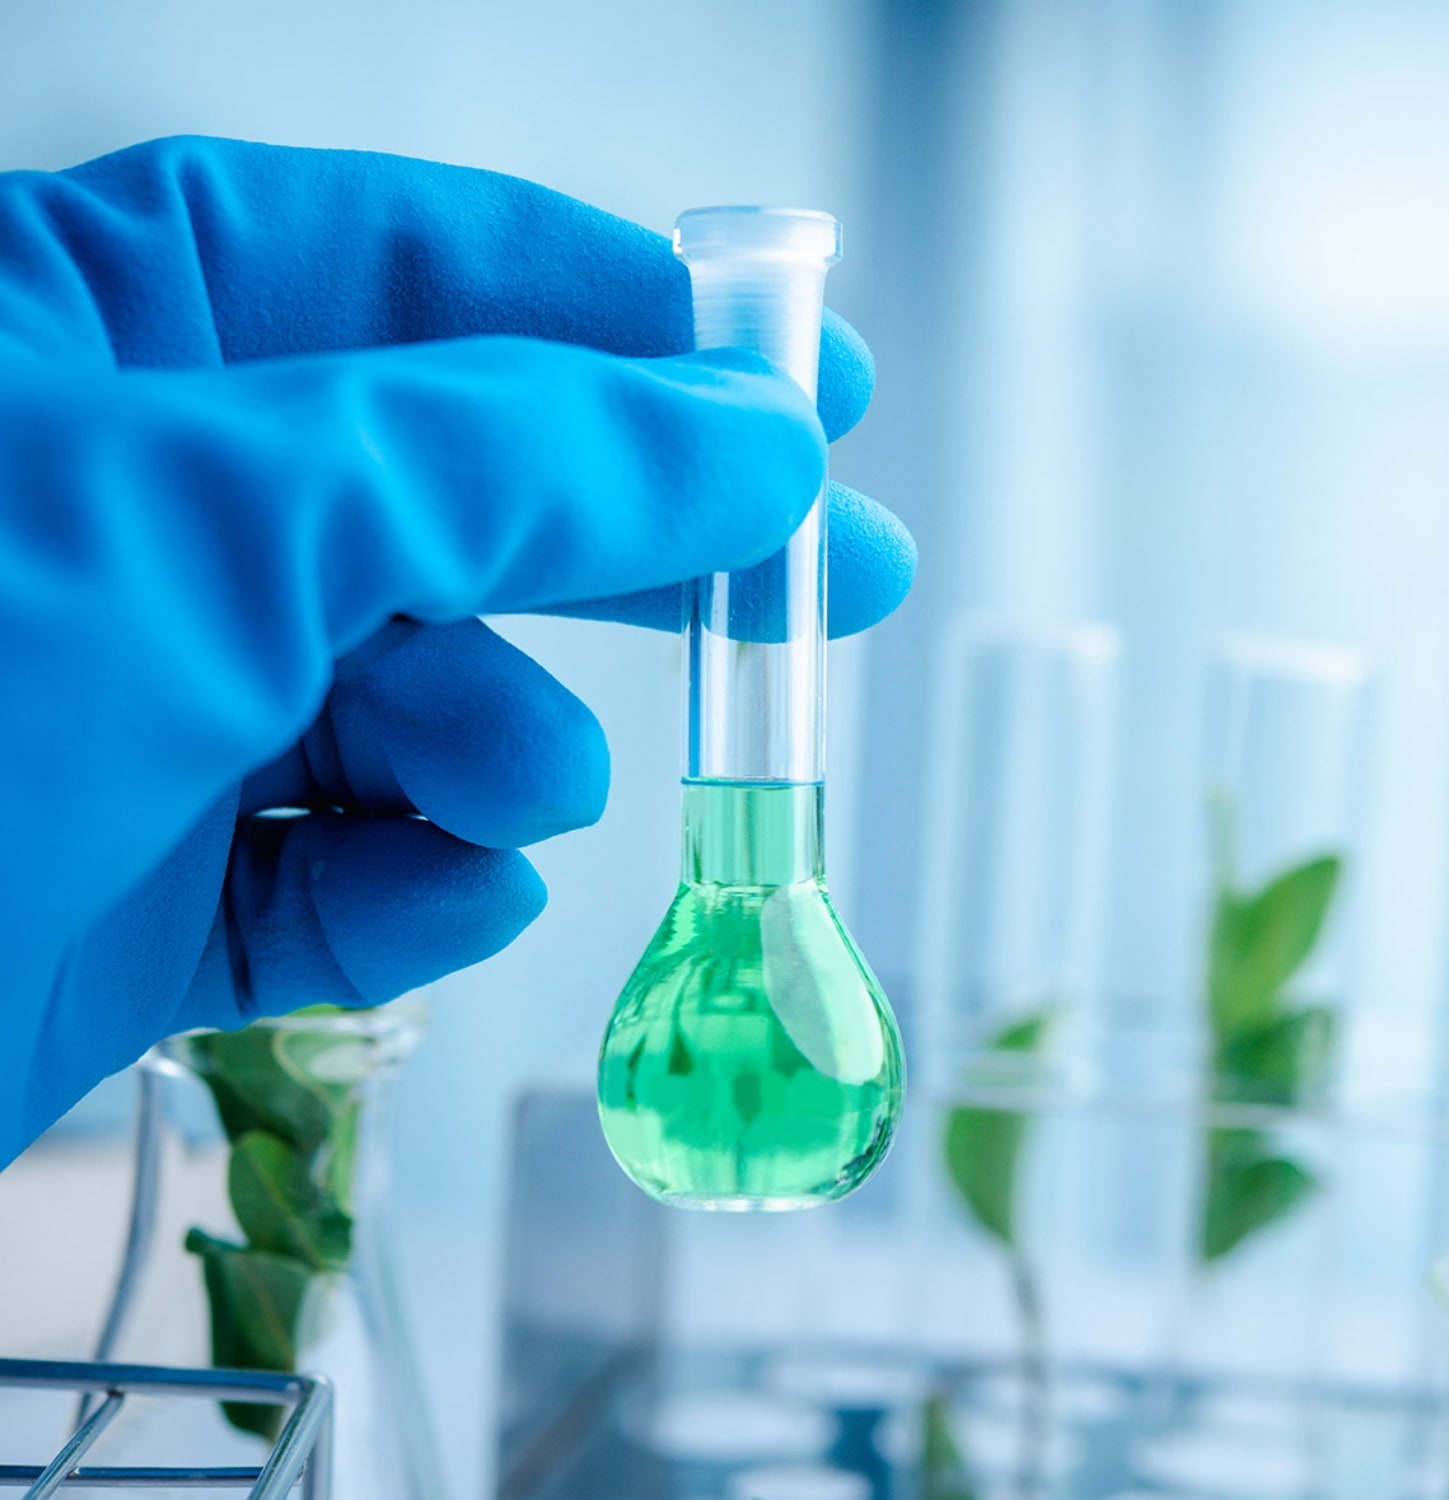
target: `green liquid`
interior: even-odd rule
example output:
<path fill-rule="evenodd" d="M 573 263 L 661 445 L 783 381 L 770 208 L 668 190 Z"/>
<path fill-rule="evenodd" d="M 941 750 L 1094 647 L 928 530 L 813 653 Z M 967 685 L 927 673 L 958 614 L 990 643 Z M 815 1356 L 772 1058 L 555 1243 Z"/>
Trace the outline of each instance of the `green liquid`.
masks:
<path fill-rule="evenodd" d="M 828 901 L 821 861 L 822 787 L 815 785 L 692 782 L 684 790 L 685 881 L 620 997 L 602 1044 L 598 1097 L 605 1137 L 624 1170 L 652 1196 L 683 1206 L 740 1210 L 800 1208 L 842 1197 L 867 1178 L 888 1151 L 901 1104 L 904 1079 L 898 1031 L 883 992 Z"/>

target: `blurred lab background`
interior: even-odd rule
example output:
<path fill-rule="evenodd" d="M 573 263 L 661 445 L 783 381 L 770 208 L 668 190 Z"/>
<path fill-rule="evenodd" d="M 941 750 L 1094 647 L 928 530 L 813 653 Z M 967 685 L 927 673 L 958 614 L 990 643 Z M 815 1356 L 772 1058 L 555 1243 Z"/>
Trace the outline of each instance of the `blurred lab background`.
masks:
<path fill-rule="evenodd" d="M 834 453 L 834 473 L 899 510 L 922 548 L 918 588 L 895 620 L 831 651 L 829 867 L 839 906 L 902 1014 L 916 1086 L 898 1151 L 873 1185 L 840 1210 L 764 1225 L 654 1215 L 609 1173 L 587 1102 L 598 1035 L 676 882 L 679 648 L 671 639 L 567 621 L 508 620 L 501 627 L 594 706 L 613 746 L 615 788 L 601 824 L 536 851 L 551 906 L 513 949 L 431 991 L 432 1032 L 402 1075 L 393 1165 L 403 1292 L 450 1495 L 825 1497 L 1415 1496 L 1449 1494 L 1448 1331 L 1432 1268 L 1448 1246 L 1443 1115 L 1449 820 L 1449 9 L 1419 0 L 659 0 L 393 3 L 10 0 L 0 20 L 0 168 L 56 168 L 157 134 L 200 133 L 427 156 L 531 177 L 663 231 L 684 206 L 746 201 L 828 208 L 846 227 L 829 299 L 872 343 L 880 373 L 872 414 Z M 0 1349 L 83 1355 L 121 1244 L 133 1078 L 102 1089 L 0 1182 Z M 91 1162 L 50 1240 L 27 1218 L 82 1150 Z M 610 1348 L 649 1349 L 652 1398 L 612 1395 Z M 528 1344 L 542 1326 L 574 1354 Z"/>

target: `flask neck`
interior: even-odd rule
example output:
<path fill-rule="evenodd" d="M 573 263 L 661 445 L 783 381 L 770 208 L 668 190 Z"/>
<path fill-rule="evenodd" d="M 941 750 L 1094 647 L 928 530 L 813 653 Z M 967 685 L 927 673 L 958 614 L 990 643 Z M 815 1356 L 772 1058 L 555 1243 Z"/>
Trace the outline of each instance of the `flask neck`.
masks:
<path fill-rule="evenodd" d="M 685 628 L 687 676 L 686 775 L 693 780 L 807 783 L 822 779 L 824 750 L 826 508 L 823 488 L 803 523 L 780 551 L 751 568 L 699 578 L 686 592 Z M 693 210 L 681 216 L 676 229 L 675 249 L 690 270 L 696 348 L 739 347 L 761 354 L 794 380 L 811 399 L 816 395 L 825 278 L 840 252 L 839 224 L 819 212 L 736 207 Z"/>
<path fill-rule="evenodd" d="M 823 783 L 770 783 L 686 780 L 683 787 L 683 836 L 682 879 L 687 885 L 765 888 L 824 880 L 823 838 L 824 794 Z"/>

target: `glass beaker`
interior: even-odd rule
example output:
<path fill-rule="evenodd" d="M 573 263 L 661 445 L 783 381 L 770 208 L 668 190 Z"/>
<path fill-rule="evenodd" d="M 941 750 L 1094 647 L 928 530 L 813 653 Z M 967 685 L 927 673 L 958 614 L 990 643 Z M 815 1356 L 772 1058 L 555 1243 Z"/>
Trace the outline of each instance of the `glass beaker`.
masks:
<path fill-rule="evenodd" d="M 444 1493 L 422 1393 L 399 1305 L 387 1233 L 392 1099 L 396 1078 L 426 1029 L 422 1004 L 407 999 L 379 1009 L 348 1012 L 325 1007 L 256 1022 L 239 1032 L 192 1032 L 163 1041 L 143 1062 L 143 1108 L 132 1236 L 104 1344 L 109 1357 L 136 1362 L 306 1371 L 328 1376 L 336 1390 L 335 1492 L 352 1500 L 438 1500 Z M 273 1409 L 230 1403 L 201 1409 L 139 1411 L 106 1444 L 110 1456 L 122 1445 L 137 1462 L 163 1454 L 168 1461 L 257 1465 L 275 1437 Z"/>

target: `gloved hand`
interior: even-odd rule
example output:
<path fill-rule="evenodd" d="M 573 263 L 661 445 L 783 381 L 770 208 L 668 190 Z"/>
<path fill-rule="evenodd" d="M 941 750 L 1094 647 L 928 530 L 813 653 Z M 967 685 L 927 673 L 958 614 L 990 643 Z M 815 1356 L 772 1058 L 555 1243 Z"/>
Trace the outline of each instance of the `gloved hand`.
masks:
<path fill-rule="evenodd" d="M 0 175 L 0 963 L 0 1164 L 86 1091 L 165 1034 L 200 1024 L 230 1026 L 309 1003 L 373 1004 L 498 951 L 539 913 L 545 891 L 518 847 L 597 819 L 607 794 L 607 752 L 596 720 L 565 688 L 472 615 L 556 609 L 677 629 L 681 579 L 760 561 L 785 540 L 818 490 L 826 441 L 856 422 L 870 396 L 871 359 L 852 329 L 828 319 L 818 418 L 793 384 L 743 353 L 691 354 L 687 278 L 661 237 L 530 184 L 492 174 L 388 157 L 183 139 L 148 144 L 56 175 Z M 889 613 L 909 586 L 914 551 L 899 522 L 861 496 L 832 493 L 832 626 L 841 634 Z M 253 816 L 280 805 L 310 810 L 292 819 Z"/>

